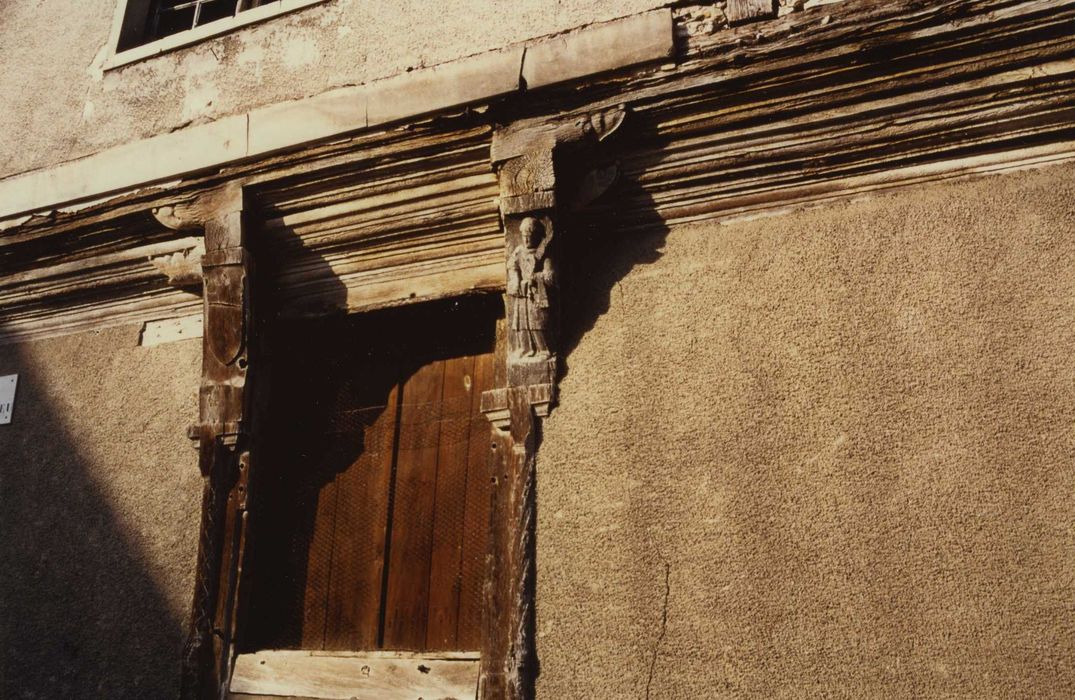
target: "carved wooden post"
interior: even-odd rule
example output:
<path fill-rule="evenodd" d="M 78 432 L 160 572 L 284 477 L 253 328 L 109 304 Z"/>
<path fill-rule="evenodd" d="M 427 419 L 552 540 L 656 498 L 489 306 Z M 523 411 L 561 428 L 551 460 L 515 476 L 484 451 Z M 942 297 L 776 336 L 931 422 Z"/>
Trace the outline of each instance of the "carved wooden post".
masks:
<path fill-rule="evenodd" d="M 236 594 L 246 533 L 246 500 L 251 470 L 249 428 L 251 394 L 248 381 L 251 319 L 250 298 L 251 259 L 244 243 L 244 211 L 242 190 L 236 186 L 205 196 L 190 204 L 167 208 L 153 212 L 162 223 L 177 228 L 203 228 L 205 253 L 202 259 L 204 328 L 202 374 L 199 396 L 200 422 L 189 429 L 189 436 L 198 443 L 200 469 L 204 478 L 198 559 L 189 634 L 183 657 L 181 695 L 186 700 L 219 697 L 227 677 L 234 635 Z"/>
<path fill-rule="evenodd" d="M 514 125 L 495 133 L 491 155 L 500 183 L 500 206 L 506 238 L 506 387 L 485 392 L 481 408 L 493 424 L 492 446 L 493 498 L 484 590 L 483 637 L 479 696 L 482 700 L 531 699 L 537 670 L 534 636 L 536 489 L 535 467 L 542 420 L 555 404 L 559 364 L 559 292 L 557 266 L 557 237 L 561 234 L 568 202 L 575 206 L 595 198 L 613 182 L 615 169 L 592 171 L 583 166 L 591 148 L 616 130 L 625 118 L 625 108 L 618 107 L 565 120 Z"/>

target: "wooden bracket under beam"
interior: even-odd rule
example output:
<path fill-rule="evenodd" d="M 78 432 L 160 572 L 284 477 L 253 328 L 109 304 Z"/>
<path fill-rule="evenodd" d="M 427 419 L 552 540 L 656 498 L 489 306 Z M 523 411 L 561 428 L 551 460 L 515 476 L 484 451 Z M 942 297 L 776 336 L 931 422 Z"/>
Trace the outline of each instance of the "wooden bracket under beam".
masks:
<path fill-rule="evenodd" d="M 592 168 L 595 152 L 623 125 L 628 113 L 626 107 L 619 106 L 554 120 L 510 126 L 495 133 L 491 151 L 500 187 L 500 212 L 505 233 L 506 387 L 483 393 L 482 410 L 493 424 L 491 469 L 494 486 L 485 585 L 479 699 L 484 700 L 527 700 L 533 697 L 537 663 L 534 641 L 534 591 L 536 575 L 535 529 L 536 520 L 535 469 L 542 420 L 555 406 L 560 363 L 558 243 L 571 212 L 601 195 L 616 178 L 616 167 Z"/>

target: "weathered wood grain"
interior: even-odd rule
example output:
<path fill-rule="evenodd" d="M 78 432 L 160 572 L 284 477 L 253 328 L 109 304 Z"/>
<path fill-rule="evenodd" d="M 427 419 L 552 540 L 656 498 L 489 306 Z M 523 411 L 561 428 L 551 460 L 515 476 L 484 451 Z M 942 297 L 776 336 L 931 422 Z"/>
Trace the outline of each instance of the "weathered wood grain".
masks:
<path fill-rule="evenodd" d="M 272 432 L 265 469 L 272 480 L 262 489 L 254 522 L 265 529 L 255 554 L 255 610 L 248 622 L 247 648 L 302 648 L 346 651 L 394 646 L 416 650 L 478 648 L 481 605 L 467 607 L 470 619 L 460 620 L 460 591 L 480 589 L 485 550 L 470 548 L 471 559 L 463 559 L 463 542 L 483 542 L 489 500 L 478 495 L 467 519 L 471 447 L 474 424 L 482 419 L 474 395 L 489 380 L 474 377 L 474 364 L 489 365 L 495 307 L 488 299 L 395 310 L 350 319 L 282 322 L 275 331 L 278 341 L 271 405 L 308 407 L 301 416 L 276 415 L 265 430 Z M 481 492 L 485 466 L 483 450 L 475 469 Z M 470 647 L 459 647 L 460 627 L 473 639 Z M 313 378 L 300 368 L 319 367 Z"/>
<path fill-rule="evenodd" d="M 488 545 L 488 525 L 491 491 L 489 461 L 491 441 L 488 422 L 481 414 L 481 395 L 494 386 L 495 354 L 487 353 L 476 358 L 471 379 L 471 397 L 467 465 L 465 510 L 461 551 L 461 573 L 462 583 L 459 595 L 457 646 L 461 649 L 482 649 L 482 587 L 486 572 Z"/>
<path fill-rule="evenodd" d="M 457 644 L 460 593 L 462 584 L 462 548 L 465 518 L 473 379 L 475 357 L 469 356 L 445 360 L 441 403 L 442 407 L 439 434 L 433 520 L 433 537 L 429 573 L 429 608 L 424 649 L 431 650 L 466 649 Z"/>
<path fill-rule="evenodd" d="M 775 0 L 727 0 L 725 13 L 729 22 L 734 25 L 741 23 L 770 17 L 775 14 Z"/>
<path fill-rule="evenodd" d="M 247 499 L 253 463 L 250 450 L 252 397 L 248 375 L 252 344 L 250 331 L 252 319 L 249 275 L 253 264 L 246 247 L 245 197 L 239 188 L 228 188 L 225 197 L 216 192 L 206 198 L 214 204 L 200 209 L 206 218 L 201 223 L 205 234 L 202 365 L 199 393 L 199 420 L 187 430 L 199 449 L 199 467 L 204 479 L 198 552 L 188 634 L 182 657 L 180 695 L 186 700 L 216 697 L 226 679 L 233 649 L 239 585 L 246 548 L 247 524 Z"/>
<path fill-rule="evenodd" d="M 265 239 L 273 258 L 281 261 L 278 272 L 285 316 L 314 312 L 365 310 L 412 300 L 437 298 L 474 290 L 495 289 L 501 284 L 495 257 L 502 243 L 496 211 L 488 206 L 496 195 L 495 179 L 488 166 L 487 145 L 466 139 L 460 144 L 446 144 L 442 152 L 430 155 L 422 171 L 401 171 L 399 164 L 390 162 L 367 169 L 365 182 L 329 173 L 314 190 L 309 185 L 294 191 L 267 190 L 261 195 L 272 215 L 265 221 Z"/>
<path fill-rule="evenodd" d="M 444 374 L 444 363 L 434 362 L 420 367 L 403 386 L 396 468 L 395 503 L 392 515 L 390 551 L 387 556 L 387 582 L 384 606 L 383 649 L 424 650 L 429 609 L 429 575 L 433 541 L 434 515 Z"/>
<path fill-rule="evenodd" d="M 301 642 L 302 648 L 325 649 L 325 644 L 332 558 L 333 540 L 336 521 L 339 485 L 334 478 L 323 485 L 317 498 L 304 573 L 306 583 L 304 592 Z"/>
<path fill-rule="evenodd" d="M 464 653 L 416 654 L 381 652 L 336 654 L 301 651 L 265 651 L 237 656 L 230 688 L 232 694 L 248 694 L 277 697 L 302 697 L 339 700 L 413 700 L 420 697 L 442 700 L 472 700 L 475 696 L 478 668 L 477 655 Z"/>
<path fill-rule="evenodd" d="M 474 113 L 356 136 L 231 166 L 160 190 L 152 188 L 9 225 L 0 235 L 0 341 L 190 314 L 198 299 L 172 287 L 144 260 L 115 261 L 115 254 L 184 237 L 151 219 L 149 209 L 178 205 L 223 182 L 242 181 L 254 191 L 266 223 L 265 243 L 276 260 L 284 313 L 300 315 L 373 308 L 497 287 L 504 283 L 495 262 L 502 240 L 495 202 L 496 184 L 488 164 L 491 123 L 543 121 L 552 113 L 629 103 L 640 126 L 621 148 L 622 184 L 615 193 L 615 216 L 619 230 L 765 213 L 876 189 L 1069 157 L 1074 151 L 1075 4 L 1067 0 L 904 0 L 898 1 L 847 0 L 711 33 L 677 25 L 676 68 L 592 79 L 585 90 L 548 88 L 542 101 L 509 101 L 484 114 Z M 40 275 L 26 285 L 3 282 L 29 273 Z M 593 221 L 606 219 L 612 208 L 595 207 Z M 56 268 L 77 261 L 83 268 Z"/>
<path fill-rule="evenodd" d="M 394 384 L 389 391 L 382 410 L 377 405 L 382 400 L 369 390 L 383 383 L 375 378 L 376 372 L 393 376 L 391 364 L 387 367 L 380 363 L 366 363 L 359 372 L 360 407 L 354 410 L 355 414 L 376 415 L 376 419 L 358 418 L 360 436 L 354 426 L 340 437 L 349 442 L 361 438 L 361 452 L 353 464 L 337 477 L 339 492 L 334 529 L 325 646 L 329 650 L 376 649 L 378 642 L 378 628 L 381 610 L 389 494 L 391 486 L 398 417 L 399 386 Z"/>

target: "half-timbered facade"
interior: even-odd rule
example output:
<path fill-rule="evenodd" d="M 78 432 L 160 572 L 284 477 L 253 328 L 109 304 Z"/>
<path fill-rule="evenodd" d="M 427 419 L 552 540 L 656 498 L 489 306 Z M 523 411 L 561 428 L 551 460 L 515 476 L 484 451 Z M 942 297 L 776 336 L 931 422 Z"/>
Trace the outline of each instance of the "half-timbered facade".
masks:
<path fill-rule="evenodd" d="M 100 0 L 79 33 L 28 1 L 0 11 L 0 60 L 9 94 L 0 176 L 0 375 L 18 375 L 8 424 L 0 425 L 3 697 L 363 698 L 1044 697 L 1075 693 L 1071 487 L 1075 452 L 1075 179 L 1075 3 L 1064 0 L 730 0 L 714 3 L 454 3 L 421 11 L 363 7 L 349 0 L 148 2 Z M 27 84 L 26 47 L 42 65 L 74 59 L 79 69 Z"/>

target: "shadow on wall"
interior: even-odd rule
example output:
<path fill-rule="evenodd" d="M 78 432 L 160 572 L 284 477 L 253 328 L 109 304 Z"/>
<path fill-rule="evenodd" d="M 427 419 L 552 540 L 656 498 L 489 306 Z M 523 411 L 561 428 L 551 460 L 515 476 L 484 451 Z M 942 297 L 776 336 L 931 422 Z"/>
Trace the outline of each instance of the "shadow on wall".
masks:
<path fill-rule="evenodd" d="M 622 171 L 612 188 L 580 211 L 569 214 L 568 230 L 560 242 L 558 268 L 561 272 L 561 319 L 560 330 L 561 380 L 570 373 L 572 352 L 615 303 L 614 292 L 619 282 L 638 267 L 654 263 L 660 259 L 669 229 L 657 211 L 652 196 L 640 183 L 640 171 Z M 643 121 L 643 115 L 632 115 L 628 133 L 617 137 L 608 157 L 587 163 L 590 168 L 601 169 L 613 164 L 616 154 L 664 149 L 668 138 L 658 136 L 653 124 Z M 534 593 L 535 603 L 530 609 L 530 623 L 536 631 L 542 603 L 542 591 L 539 586 Z M 541 641 L 535 633 L 536 672 L 525 682 L 532 688 L 541 672 Z M 539 476 L 534 486 L 538 520 L 543 507 Z M 538 542 L 542 534 L 538 527 L 532 545 L 535 565 L 542 549 Z M 625 358 L 607 357 L 609 365 L 625 365 Z M 644 616 L 650 611 L 640 610 L 639 615 Z M 540 439 L 538 449 L 540 470 Z"/>
<path fill-rule="evenodd" d="M 178 668 L 192 586 L 201 480 L 182 430 L 194 417 L 200 342 L 185 341 L 183 350 L 139 348 L 131 328 L 62 337 L 20 345 L 0 346 L 0 374 L 19 373 L 19 388 L 13 424 L 0 427 L 0 596 L 0 695 L 5 698 L 106 697 L 112 699 L 174 697 L 178 691 Z M 564 340 L 565 358 L 610 305 L 611 290 L 634 266 L 657 260 L 666 233 L 655 214 L 647 229 L 623 246 L 617 232 L 640 225 L 636 208 L 629 221 L 611 202 L 642 198 L 641 189 L 629 173 L 603 199 L 585 211 L 563 242 Z M 341 283 L 331 292 L 337 302 L 345 301 L 346 291 Z M 273 272 L 266 265 L 262 279 L 272 280 Z"/>
<path fill-rule="evenodd" d="M 0 374 L 20 374 L 13 424 L 0 427 L 0 578 L 0 695 L 5 698 L 165 698 L 177 696 L 179 655 L 185 628 L 177 613 L 176 590 L 191 588 L 183 570 L 192 570 L 196 531 L 185 532 L 194 515 L 197 475 L 190 447 L 176 460 L 176 445 L 183 446 L 182 424 L 171 426 L 176 413 L 191 413 L 190 397 L 154 395 L 134 382 L 169 392 L 171 383 L 157 384 L 129 360 L 139 350 L 131 328 L 40 341 L 32 344 L 0 346 Z M 169 441 L 157 433 L 173 429 L 181 437 Z M 173 361 L 153 369 L 179 373 Z M 146 539 L 154 540 L 157 556 L 147 552 Z M 133 502 L 144 511 L 139 514 L 128 513 Z M 161 566 L 161 552 L 175 560 Z M 38 366 L 48 361 L 48 377 Z M 174 477 L 185 468 L 195 474 Z M 116 342 L 126 347 L 112 355 Z M 161 587 L 173 583 L 171 596 Z"/>
<path fill-rule="evenodd" d="M 619 282 L 638 266 L 654 263 L 660 258 L 669 229 L 656 210 L 651 194 L 639 182 L 640 172 L 621 172 L 615 184 L 595 202 L 571 216 L 574 220 L 561 245 L 562 271 L 561 293 L 563 297 L 561 355 L 564 359 L 564 374 L 570 371 L 570 355 L 585 335 L 610 308 L 613 292 Z M 640 121 L 642 115 L 631 115 L 629 133 L 617 138 L 611 154 L 661 150 L 667 137 L 658 137 L 653 125 Z M 611 164 L 598 161 L 590 165 L 596 169 Z"/>

